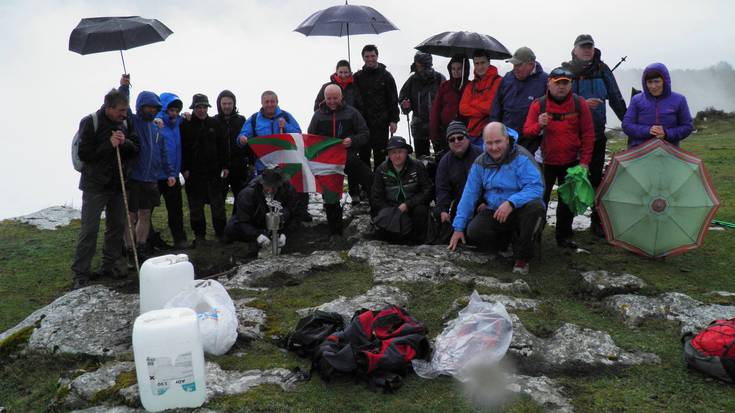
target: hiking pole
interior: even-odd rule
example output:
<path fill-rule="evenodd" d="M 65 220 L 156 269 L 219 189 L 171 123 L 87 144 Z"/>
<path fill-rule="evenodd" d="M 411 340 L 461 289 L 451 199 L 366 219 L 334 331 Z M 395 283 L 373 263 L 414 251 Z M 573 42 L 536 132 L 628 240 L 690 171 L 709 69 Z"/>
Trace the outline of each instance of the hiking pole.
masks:
<path fill-rule="evenodd" d="M 627 58 L 627 56 L 623 56 L 620 60 L 611 70 L 612 73 L 616 68 L 618 68 L 619 67 L 621 63 L 625 62 Z"/>
<path fill-rule="evenodd" d="M 408 130 L 409 143 L 412 147 L 414 146 L 413 144 L 411 131 L 410 120 L 410 114 L 407 113 L 406 115 Z M 415 151 L 415 148 L 414 149 Z"/>
<path fill-rule="evenodd" d="M 128 202 L 125 185 L 121 158 L 119 146 L 115 147 L 119 175 L 120 177 L 121 188 L 123 196 L 126 217 L 129 234 L 130 239 L 133 244 L 132 248 L 136 269 L 136 271 L 139 275 L 140 270 L 136 246 L 129 212 Z"/>

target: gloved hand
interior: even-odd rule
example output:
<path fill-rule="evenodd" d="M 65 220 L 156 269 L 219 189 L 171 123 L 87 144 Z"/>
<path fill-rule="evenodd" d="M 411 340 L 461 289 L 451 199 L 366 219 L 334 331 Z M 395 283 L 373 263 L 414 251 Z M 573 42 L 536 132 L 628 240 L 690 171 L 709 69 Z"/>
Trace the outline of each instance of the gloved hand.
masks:
<path fill-rule="evenodd" d="M 280 234 L 278 241 L 278 247 L 280 248 L 284 247 L 286 242 L 286 238 L 285 234 Z"/>
<path fill-rule="evenodd" d="M 264 248 L 270 246 L 271 242 L 269 238 L 266 236 L 262 234 L 258 236 L 256 241 L 261 248 Z"/>

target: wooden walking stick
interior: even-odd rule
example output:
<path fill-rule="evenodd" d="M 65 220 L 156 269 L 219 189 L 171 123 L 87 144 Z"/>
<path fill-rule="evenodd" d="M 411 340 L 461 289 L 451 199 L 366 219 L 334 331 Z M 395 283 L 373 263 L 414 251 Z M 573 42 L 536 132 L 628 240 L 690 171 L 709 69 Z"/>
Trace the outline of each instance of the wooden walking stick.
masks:
<path fill-rule="evenodd" d="M 119 146 L 115 146 L 118 169 L 120 178 L 121 187 L 124 201 L 125 212 L 129 234 L 130 239 L 133 244 L 132 250 L 133 252 L 136 271 L 139 275 L 140 271 L 140 268 L 138 259 L 137 250 L 135 246 L 135 240 L 132 225 L 130 218 L 127 195 L 125 185 L 121 157 L 120 153 Z"/>

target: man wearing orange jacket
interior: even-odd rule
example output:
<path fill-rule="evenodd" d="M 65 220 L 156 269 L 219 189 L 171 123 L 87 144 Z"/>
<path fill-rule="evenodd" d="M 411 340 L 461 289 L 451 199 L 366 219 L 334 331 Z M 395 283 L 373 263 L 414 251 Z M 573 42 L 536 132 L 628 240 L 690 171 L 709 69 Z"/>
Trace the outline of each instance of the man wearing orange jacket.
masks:
<path fill-rule="evenodd" d="M 573 74 L 565 68 L 558 67 L 549 74 L 547 94 L 534 100 L 529 109 L 523 130 L 525 136 L 537 136 L 542 139 L 540 148 L 543 159 L 543 167 L 545 184 L 544 203 L 548 205 L 554 183 L 563 184 L 569 168 L 579 164 L 587 170 L 591 161 L 595 138 L 594 127 L 591 113 L 585 99 L 571 93 Z M 566 204 L 559 199 L 556 214 L 556 228 L 555 235 L 558 247 L 575 248 L 578 246 L 572 240 L 573 235 L 572 226 L 574 215 Z"/>
<path fill-rule="evenodd" d="M 473 57 L 474 73 L 474 78 L 464 89 L 459 108 L 459 114 L 467 120 L 468 132 L 472 144 L 482 148 L 483 145 L 482 136 L 483 127 L 489 123 L 489 116 L 492 104 L 503 77 L 499 76 L 497 67 L 490 65 L 489 57 L 484 50 L 476 50 Z"/>

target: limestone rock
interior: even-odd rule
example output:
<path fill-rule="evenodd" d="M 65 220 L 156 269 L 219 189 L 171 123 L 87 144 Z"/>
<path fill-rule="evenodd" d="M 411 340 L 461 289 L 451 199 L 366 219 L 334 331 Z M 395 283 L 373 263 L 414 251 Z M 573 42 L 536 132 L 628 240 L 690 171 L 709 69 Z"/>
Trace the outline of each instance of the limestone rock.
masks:
<path fill-rule="evenodd" d="M 349 240 L 358 240 L 365 239 L 365 235 L 373 235 L 375 230 L 372 224 L 370 214 L 363 214 L 361 215 L 355 215 L 351 221 L 346 227 L 344 232 Z"/>
<path fill-rule="evenodd" d="M 82 374 L 71 381 L 69 385 L 69 394 L 64 403 L 68 407 L 78 406 L 92 401 L 95 395 L 102 391 L 112 388 L 115 384 L 119 373 L 133 371 L 135 367 L 134 362 L 111 362 L 102 366 L 95 371 Z"/>
<path fill-rule="evenodd" d="M 587 329 L 568 323 L 563 324 L 551 337 L 547 339 L 536 337 L 525 328 L 518 317 L 511 314 L 514 331 L 508 354 L 514 359 L 522 371 L 532 373 L 554 374 L 561 373 L 593 373 L 602 368 L 620 367 L 641 364 L 660 363 L 659 357 L 654 354 L 638 352 L 633 353 L 625 352 L 616 345 L 610 335 L 604 332 Z"/>
<path fill-rule="evenodd" d="M 40 323 L 29 339 L 29 348 L 36 350 L 100 356 L 109 356 L 129 352 L 131 348 L 132 326 L 139 309 L 139 296 L 118 293 L 100 285 L 93 285 L 64 294 L 48 305 L 34 312 L 19 324 L 0 335 L 0 341 L 19 330 Z"/>
<path fill-rule="evenodd" d="M 49 230 L 54 230 L 61 226 L 68 226 L 73 219 L 81 219 L 81 211 L 67 206 L 53 206 L 30 214 L 14 218 L 15 220 L 35 226 L 40 229 Z"/>
<path fill-rule="evenodd" d="M 545 376 L 540 376 L 536 377 L 520 375 L 511 375 L 506 389 L 517 394 L 524 394 L 529 396 L 547 412 L 560 413 L 570 413 L 574 411 L 573 407 L 570 400 L 563 396 L 561 387 L 553 380 Z"/>
<path fill-rule="evenodd" d="M 206 401 L 209 401 L 214 398 L 229 395 L 242 394 L 261 384 L 273 384 L 278 385 L 285 391 L 292 391 L 295 387 L 296 383 L 306 380 L 306 375 L 302 372 L 296 372 L 283 368 L 277 368 L 266 370 L 258 370 L 238 371 L 222 370 L 218 364 L 211 362 L 206 362 L 206 386 L 207 390 Z M 121 391 L 127 402 L 131 404 L 138 403 L 138 385 L 136 384 Z"/>
<path fill-rule="evenodd" d="M 582 273 L 583 283 L 584 290 L 594 296 L 599 298 L 617 294 L 624 294 L 636 292 L 648 285 L 640 278 L 630 274 L 623 274 L 609 273 L 603 270 L 599 271 L 590 271 Z"/>
<path fill-rule="evenodd" d="M 374 280 L 379 283 L 396 282 L 428 282 L 437 283 L 453 280 L 461 282 L 473 283 L 490 288 L 513 291 L 530 291 L 528 284 L 522 280 L 506 283 L 491 277 L 479 276 L 456 264 L 460 262 L 477 263 L 483 264 L 490 260 L 489 255 L 467 250 L 456 252 L 449 252 L 445 246 L 437 245 L 405 246 L 393 245 L 379 241 L 370 241 L 363 243 L 359 243 L 351 248 L 348 255 L 354 259 L 366 262 L 373 270 Z"/>
<path fill-rule="evenodd" d="M 496 301 L 502 303 L 505 307 L 507 311 L 537 311 L 540 304 L 539 300 L 524 298 L 518 298 L 510 296 L 497 294 L 485 295 L 481 293 L 480 298 L 484 301 Z M 465 307 L 469 303 L 469 299 L 466 297 L 461 297 L 454 301 L 447 312 L 445 312 L 442 318 L 445 320 L 457 316 L 458 311 Z"/>
<path fill-rule="evenodd" d="M 622 316 L 624 322 L 630 326 L 638 326 L 646 320 L 665 320 L 677 323 L 680 327 L 681 334 L 695 333 L 704 328 L 712 321 L 719 319 L 727 319 L 735 317 L 735 306 L 715 304 L 706 304 L 681 293 L 671 292 L 655 297 L 649 297 L 629 294 L 625 295 L 617 295 L 609 297 L 605 300 L 606 307 Z"/>
<path fill-rule="evenodd" d="M 396 287 L 384 285 L 376 285 L 365 293 L 356 297 L 348 298 L 342 296 L 330 302 L 314 307 L 306 308 L 298 310 L 297 313 L 303 317 L 317 310 L 339 313 L 343 317 L 345 324 L 349 323 L 356 311 L 362 308 L 371 309 L 376 309 L 381 308 L 387 304 L 404 305 L 408 300 L 408 295 Z"/>
<path fill-rule="evenodd" d="M 262 259 L 258 259 L 239 267 L 236 273 L 230 278 L 223 277 L 219 280 L 226 288 L 239 288 L 257 286 L 258 281 L 275 274 L 282 274 L 291 279 L 303 279 L 309 272 L 324 269 L 344 263 L 344 260 L 338 251 L 316 251 L 309 255 L 296 254 L 284 255 Z"/>
<path fill-rule="evenodd" d="M 250 340 L 261 339 L 263 338 L 262 331 L 266 324 L 267 318 L 266 314 L 263 310 L 247 306 L 248 303 L 252 301 L 251 297 L 243 299 L 237 300 L 234 303 L 238 320 L 238 337 Z"/>

